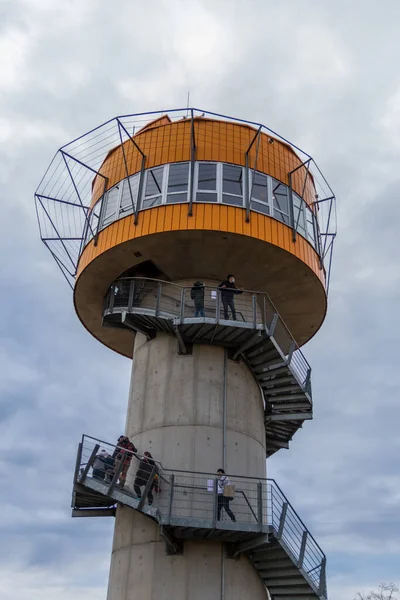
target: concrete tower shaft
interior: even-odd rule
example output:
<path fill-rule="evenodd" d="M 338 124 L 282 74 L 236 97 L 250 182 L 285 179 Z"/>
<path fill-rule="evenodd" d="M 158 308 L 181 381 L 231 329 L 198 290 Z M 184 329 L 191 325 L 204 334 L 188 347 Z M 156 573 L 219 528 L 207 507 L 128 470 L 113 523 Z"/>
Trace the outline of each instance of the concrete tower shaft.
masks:
<path fill-rule="evenodd" d="M 126 433 L 138 448 L 147 448 L 154 456 L 167 457 L 170 468 L 177 471 L 214 473 L 218 467 L 224 467 L 230 475 L 247 474 L 254 477 L 265 478 L 265 434 L 263 422 L 264 406 L 260 390 L 247 366 L 242 363 L 229 360 L 223 348 L 194 344 L 191 356 L 179 355 L 176 339 L 164 333 L 149 342 L 139 333 L 135 340 Z M 221 598 L 222 590 L 225 596 L 235 600 L 251 597 L 257 600 L 266 598 L 265 587 L 245 556 L 236 561 L 227 559 L 224 544 L 214 541 L 186 542 L 183 555 L 173 557 L 166 555 L 164 542 L 155 523 L 130 508 L 117 508 L 108 596 L 108 600 L 153 600 Z M 128 475 L 128 485 L 133 483 L 133 473 Z"/>

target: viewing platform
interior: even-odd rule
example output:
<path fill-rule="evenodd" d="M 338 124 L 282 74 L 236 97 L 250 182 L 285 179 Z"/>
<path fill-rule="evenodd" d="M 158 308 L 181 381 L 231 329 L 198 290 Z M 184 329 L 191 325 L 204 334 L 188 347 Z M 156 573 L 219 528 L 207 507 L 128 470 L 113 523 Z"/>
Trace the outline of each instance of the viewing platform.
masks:
<path fill-rule="evenodd" d="M 243 555 L 247 556 L 273 597 L 280 600 L 299 598 L 326 600 L 326 556 L 274 480 L 246 477 L 228 476 L 236 491 L 229 505 L 237 520 L 233 523 L 223 510 L 218 521 L 218 499 L 216 474 L 170 470 L 163 467 L 157 460 L 142 492 L 142 496 L 139 500 L 133 490 L 133 480 L 139 464 L 138 455 L 133 455 L 124 488 L 120 488 L 117 483 L 122 464 L 110 471 L 107 479 L 93 476 L 92 465 L 100 449 L 105 449 L 111 457 L 116 447 L 100 440 L 84 435 L 80 444 L 77 456 L 73 488 L 72 517 L 114 516 L 117 503 L 141 512 L 160 526 L 160 534 L 165 541 L 167 554 L 183 554 L 185 540 L 198 540 L 205 539 L 226 542 L 227 557 L 235 559 Z M 154 500 L 152 506 L 148 504 L 148 493 L 153 487 L 156 474 L 158 478 L 158 493 L 153 489 Z"/>
<path fill-rule="evenodd" d="M 244 360 L 257 381 L 264 400 L 267 457 L 281 448 L 289 448 L 289 442 L 305 420 L 312 420 L 311 368 L 299 347 L 283 321 L 274 305 L 266 293 L 243 290 L 231 294 L 235 314 L 224 299 L 220 287 L 204 286 L 204 316 L 200 316 L 191 297 L 192 286 L 186 286 L 164 281 L 136 277 L 119 279 L 109 288 L 104 301 L 103 326 L 127 329 L 145 334 L 149 340 L 161 332 L 176 336 L 180 353 L 189 353 L 193 344 L 208 344 L 227 347 L 230 360 Z"/>

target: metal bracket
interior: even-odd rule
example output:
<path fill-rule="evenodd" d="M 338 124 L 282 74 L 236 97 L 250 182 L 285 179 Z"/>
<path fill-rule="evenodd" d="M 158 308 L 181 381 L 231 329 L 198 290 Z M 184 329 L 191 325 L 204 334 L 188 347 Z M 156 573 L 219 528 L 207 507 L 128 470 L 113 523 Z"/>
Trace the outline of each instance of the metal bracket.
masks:
<path fill-rule="evenodd" d="M 166 551 L 167 555 L 183 555 L 183 541 L 179 540 L 170 532 L 168 528 L 161 524 L 160 529 L 160 535 L 164 540 L 166 547 Z"/>

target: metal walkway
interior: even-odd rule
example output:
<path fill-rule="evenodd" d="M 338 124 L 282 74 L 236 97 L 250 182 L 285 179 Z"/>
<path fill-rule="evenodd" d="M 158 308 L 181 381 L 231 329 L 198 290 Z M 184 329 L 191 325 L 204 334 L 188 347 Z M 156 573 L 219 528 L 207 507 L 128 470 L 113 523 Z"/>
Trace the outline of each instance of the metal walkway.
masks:
<path fill-rule="evenodd" d="M 183 554 L 185 540 L 217 540 L 225 543 L 227 557 L 234 559 L 242 555 L 246 555 L 275 600 L 326 600 L 326 557 L 274 480 L 243 477 L 228 477 L 235 488 L 234 499 L 229 503 L 237 521 L 232 522 L 224 510 L 218 515 L 218 498 L 215 474 L 167 470 L 157 463 L 139 500 L 133 490 L 132 484 L 138 465 L 138 458 L 133 456 L 125 486 L 122 490 L 117 483 L 121 465 L 116 465 L 107 480 L 93 477 L 92 465 L 100 449 L 106 449 L 111 456 L 116 447 L 84 435 L 78 449 L 73 490 L 72 513 L 73 517 L 114 516 L 117 504 L 122 504 L 140 512 L 157 523 L 169 554 Z M 149 507 L 147 495 L 153 486 L 153 478 L 157 474 L 159 478 L 159 493 L 153 491 L 154 503 Z"/>
<path fill-rule="evenodd" d="M 149 338 L 153 338 L 160 332 L 169 333 L 177 337 L 181 353 L 186 353 L 189 346 L 197 343 L 227 347 L 233 360 L 244 359 L 262 390 L 265 402 L 265 421 L 267 457 L 281 448 L 289 448 L 289 442 L 305 420 L 312 419 L 311 368 L 268 296 L 259 292 L 246 292 L 232 295 L 236 314 L 232 316 L 232 310 L 221 296 L 221 291 L 214 287 L 204 287 L 204 316 L 195 316 L 196 308 L 191 296 L 191 289 L 167 282 L 140 278 L 127 278 L 116 281 L 107 293 L 104 304 L 103 325 L 126 328 L 143 333 Z"/>

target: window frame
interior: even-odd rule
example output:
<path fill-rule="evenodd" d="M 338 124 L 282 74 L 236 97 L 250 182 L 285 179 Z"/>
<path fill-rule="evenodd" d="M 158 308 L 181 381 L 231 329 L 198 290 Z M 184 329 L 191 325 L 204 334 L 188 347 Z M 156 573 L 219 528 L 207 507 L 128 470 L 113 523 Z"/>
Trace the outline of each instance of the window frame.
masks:
<path fill-rule="evenodd" d="M 181 161 L 179 162 L 169 163 L 163 166 L 167 169 L 164 175 L 166 180 L 166 186 L 165 197 L 163 197 L 162 204 L 170 205 L 175 203 L 178 204 L 184 204 L 189 202 L 189 192 L 191 184 L 191 176 L 190 161 Z M 186 194 L 186 201 L 180 201 L 176 202 L 172 201 L 168 201 L 168 196 L 179 195 L 185 193 L 184 191 L 169 192 L 168 189 L 169 182 L 170 168 L 177 165 L 182 165 L 184 164 L 188 165 L 188 180 Z"/>
<path fill-rule="evenodd" d="M 220 170 L 220 193 L 218 198 L 218 202 L 222 204 L 227 205 L 235 206 L 240 208 L 244 208 L 245 199 L 246 195 L 245 190 L 245 174 L 243 166 L 230 163 L 216 163 L 217 165 L 221 165 Z M 224 166 L 233 167 L 237 168 L 241 170 L 241 178 L 242 194 L 236 194 L 229 192 L 224 192 L 223 186 L 224 182 Z M 231 203 L 227 202 L 224 202 L 224 196 L 229 196 L 233 198 L 241 199 L 241 205 Z M 218 183 L 218 176 L 217 181 Z M 217 169 L 218 172 L 218 166 Z"/>

